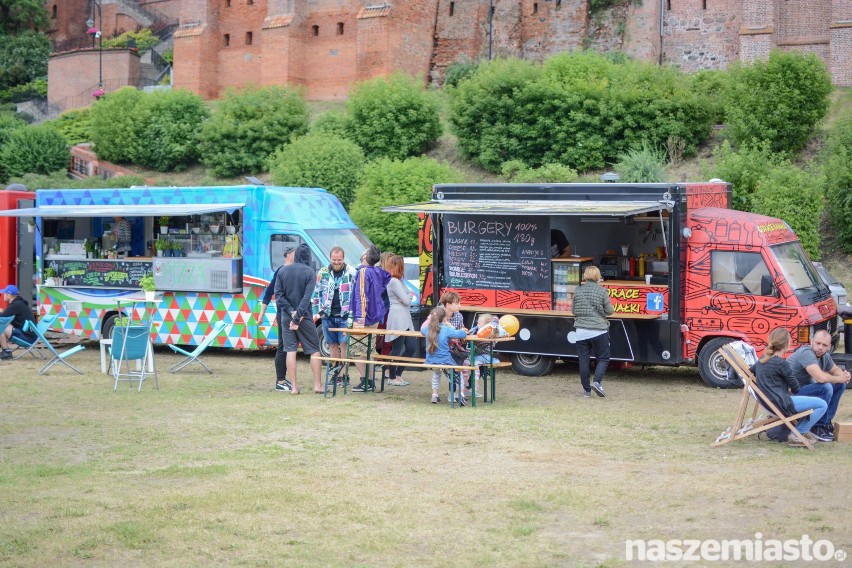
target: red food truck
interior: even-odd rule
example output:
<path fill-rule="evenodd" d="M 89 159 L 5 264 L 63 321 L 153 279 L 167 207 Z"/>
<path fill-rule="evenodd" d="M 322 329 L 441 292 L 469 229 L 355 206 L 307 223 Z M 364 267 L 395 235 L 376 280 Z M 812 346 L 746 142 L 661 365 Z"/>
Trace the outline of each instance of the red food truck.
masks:
<path fill-rule="evenodd" d="M 533 376 L 548 373 L 556 359 L 576 358 L 571 302 L 586 265 L 599 265 L 615 309 L 610 328 L 612 360 L 636 364 L 659 365 L 698 365 L 702 379 L 710 386 L 729 387 L 725 364 L 717 349 L 729 342 L 743 339 L 762 351 L 769 331 L 778 325 L 790 330 L 794 348 L 809 341 L 815 331 L 824 329 L 837 336 L 836 308 L 830 294 L 791 228 L 780 219 L 730 209 L 731 186 L 723 182 L 662 184 L 471 184 L 434 186 L 431 202 L 388 207 L 384 211 L 420 214 L 421 302 L 429 306 L 447 289 L 460 293 L 468 325 L 481 313 L 517 315 L 521 325 L 516 340 L 500 348 L 511 357 L 516 373 Z M 560 232 L 569 240 L 572 255 L 555 259 L 551 253 Z"/>
<path fill-rule="evenodd" d="M 27 220 L 13 217 L 0 217 L 0 288 L 12 283 L 18 287 L 22 296 L 30 300 L 30 305 L 35 309 L 34 287 L 33 282 L 35 267 L 34 257 L 35 225 Z M 35 196 L 24 188 L 19 190 L 15 186 L 11 186 L 5 190 L 0 191 L 0 210 L 14 209 L 30 207 L 34 204 Z M 6 307 L 0 296 L 0 308 Z"/>

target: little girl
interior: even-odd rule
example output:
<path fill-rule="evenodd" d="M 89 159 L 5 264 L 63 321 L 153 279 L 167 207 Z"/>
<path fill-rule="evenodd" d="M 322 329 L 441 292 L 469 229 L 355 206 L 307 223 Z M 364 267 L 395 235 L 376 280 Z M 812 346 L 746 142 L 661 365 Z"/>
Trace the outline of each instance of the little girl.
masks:
<path fill-rule="evenodd" d="M 448 365 L 457 365 L 450 352 L 450 339 L 463 339 L 466 335 L 466 330 L 455 330 L 447 321 L 447 311 L 441 307 L 436 307 L 431 312 L 421 331 L 426 338 L 427 350 L 425 359 L 426 363 Z M 440 385 L 440 371 L 432 377 L 432 403 L 437 404 L 440 400 L 438 393 Z M 462 394 L 459 399 L 460 404 L 466 404 Z"/>
<path fill-rule="evenodd" d="M 474 342 L 474 351 L 475 375 L 474 380 L 479 381 L 480 377 L 480 367 L 500 363 L 498 359 L 491 356 L 491 344 L 485 341 L 479 342 Z M 469 333 L 477 336 L 479 331 L 487 328 L 491 328 L 491 334 L 482 337 L 486 338 L 504 337 L 508 335 L 500 325 L 492 326 L 492 322 L 496 319 L 492 314 L 485 313 L 480 315 L 477 319 L 477 325 L 472 328 Z M 477 389 L 478 396 L 482 396 L 482 391 Z M 469 390 L 464 394 L 469 395 Z"/>

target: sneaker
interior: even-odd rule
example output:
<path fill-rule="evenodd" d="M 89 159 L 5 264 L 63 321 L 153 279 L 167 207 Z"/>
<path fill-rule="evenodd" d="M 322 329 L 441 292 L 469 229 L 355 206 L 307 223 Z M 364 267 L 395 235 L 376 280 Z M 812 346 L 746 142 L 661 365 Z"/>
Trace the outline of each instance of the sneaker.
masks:
<path fill-rule="evenodd" d="M 586 398 L 590 398 L 591 396 L 591 391 L 586 391 L 584 390 L 582 394 L 583 397 Z"/>
<path fill-rule="evenodd" d="M 353 393 L 354 392 L 365 392 L 367 389 L 367 380 L 362 378 L 361 381 L 356 387 L 352 388 Z"/>
<path fill-rule="evenodd" d="M 831 422 L 829 422 L 829 423 L 825 425 L 826 430 L 832 435 L 833 438 L 834 434 L 834 424 Z"/>
<path fill-rule="evenodd" d="M 605 394 L 602 386 L 600 382 L 593 382 L 592 384 L 592 388 L 599 397 L 605 397 Z"/>
<path fill-rule="evenodd" d="M 275 390 L 277 391 L 290 392 L 291 390 L 291 385 L 289 381 L 285 379 L 283 382 L 276 382 Z"/>
<path fill-rule="evenodd" d="M 463 395 L 459 395 L 461 396 L 457 397 L 456 401 L 460 406 L 465 407 L 467 406 L 467 400 L 465 396 Z"/>
<path fill-rule="evenodd" d="M 813 427 L 809 433 L 812 437 L 821 442 L 831 442 L 835 439 L 833 435 L 829 432 L 825 426 L 818 425 Z"/>
<path fill-rule="evenodd" d="M 788 446 L 793 447 L 809 447 L 797 438 L 794 433 L 791 432 L 787 438 L 787 442 Z"/>
<path fill-rule="evenodd" d="M 440 403 L 440 398 L 438 394 L 433 394 L 431 398 L 431 402 L 432 404 L 436 404 Z"/>
<path fill-rule="evenodd" d="M 12 351 L 7 349 L 3 349 L 0 353 L 0 360 L 8 360 L 13 358 Z"/>

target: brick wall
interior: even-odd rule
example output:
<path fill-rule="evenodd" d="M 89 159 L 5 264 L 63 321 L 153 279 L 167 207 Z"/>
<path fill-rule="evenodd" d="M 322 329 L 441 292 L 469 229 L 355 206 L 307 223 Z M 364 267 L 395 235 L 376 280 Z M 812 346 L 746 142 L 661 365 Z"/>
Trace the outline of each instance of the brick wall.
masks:
<path fill-rule="evenodd" d="M 743 23 L 742 0 L 708 0 L 704 10 L 705 3 L 700 0 L 686 1 L 671 0 L 671 9 L 664 10 L 664 35 L 662 39 L 663 62 L 675 64 L 688 71 L 694 71 L 700 69 L 724 68 L 739 59 L 740 41 L 740 29 Z"/>
<path fill-rule="evenodd" d="M 852 86 L 852 0 L 832 0 L 831 22 L 829 24 L 830 46 L 829 65 L 835 83 L 842 86 Z"/>
<path fill-rule="evenodd" d="M 49 60 L 48 71 L 48 99 L 52 104 L 56 104 L 63 110 L 87 106 L 95 100 L 91 95 L 97 88 L 99 80 L 99 51 L 94 49 L 52 55 Z M 139 53 L 125 49 L 103 50 L 102 57 L 104 90 L 108 93 L 124 86 L 137 84 L 140 76 Z"/>

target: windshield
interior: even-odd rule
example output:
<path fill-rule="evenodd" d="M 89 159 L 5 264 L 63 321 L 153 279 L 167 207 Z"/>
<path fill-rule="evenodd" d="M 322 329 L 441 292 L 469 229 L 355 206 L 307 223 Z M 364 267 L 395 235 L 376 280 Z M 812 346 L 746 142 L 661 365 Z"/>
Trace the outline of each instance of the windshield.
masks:
<path fill-rule="evenodd" d="M 323 229 L 321 230 L 308 230 L 307 232 L 314 241 L 322 254 L 327 258 L 332 247 L 339 246 L 344 249 L 344 258 L 347 264 L 353 267 L 358 266 L 360 257 L 364 250 L 372 244 L 366 236 L 360 230 L 354 229 Z"/>
<path fill-rule="evenodd" d="M 770 248 L 776 259 L 784 277 L 804 307 L 827 298 L 831 295 L 827 286 L 823 283 L 799 242 L 793 242 L 774 246 Z"/>
<path fill-rule="evenodd" d="M 815 267 L 819 274 L 822 278 L 824 282 L 831 286 L 832 285 L 840 284 L 840 282 L 833 277 L 825 268 L 823 265 L 814 263 Z"/>

